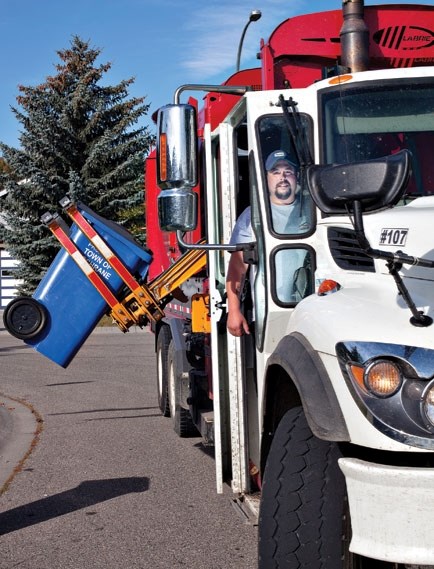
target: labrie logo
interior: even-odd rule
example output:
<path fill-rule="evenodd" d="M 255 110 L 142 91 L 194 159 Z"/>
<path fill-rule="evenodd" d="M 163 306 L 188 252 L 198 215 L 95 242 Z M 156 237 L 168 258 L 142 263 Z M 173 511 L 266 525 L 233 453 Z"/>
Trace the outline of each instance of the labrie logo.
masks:
<path fill-rule="evenodd" d="M 392 49 L 411 50 L 417 50 L 430 47 L 434 44 L 434 32 L 428 29 L 416 26 L 393 26 L 379 30 L 373 35 L 373 39 L 378 45 Z"/>

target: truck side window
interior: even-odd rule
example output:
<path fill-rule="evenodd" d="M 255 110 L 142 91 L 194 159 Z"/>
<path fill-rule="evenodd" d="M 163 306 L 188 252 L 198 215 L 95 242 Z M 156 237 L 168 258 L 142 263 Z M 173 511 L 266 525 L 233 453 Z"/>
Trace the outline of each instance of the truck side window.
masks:
<path fill-rule="evenodd" d="M 308 248 L 283 247 L 275 251 L 273 258 L 274 278 L 272 279 L 274 284 L 272 292 L 275 301 L 280 304 L 293 304 L 298 302 L 313 292 L 313 286 L 311 266 L 312 266 L 312 254 Z"/>
<path fill-rule="evenodd" d="M 312 227 L 313 217 L 313 205 L 309 193 L 304 189 L 297 155 L 294 146 L 283 117 L 274 115 L 270 117 L 263 117 L 259 122 L 259 138 L 262 155 L 264 186 L 269 198 L 269 210 L 268 217 L 271 231 L 277 235 L 286 237 L 309 233 Z"/>

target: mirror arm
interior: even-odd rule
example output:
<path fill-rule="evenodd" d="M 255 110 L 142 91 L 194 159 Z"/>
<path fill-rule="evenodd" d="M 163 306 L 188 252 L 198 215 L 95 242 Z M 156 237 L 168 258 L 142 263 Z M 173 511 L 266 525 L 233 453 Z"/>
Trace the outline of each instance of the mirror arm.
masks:
<path fill-rule="evenodd" d="M 210 244 L 206 243 L 198 244 L 194 244 L 188 243 L 184 241 L 184 237 L 185 233 L 181 231 L 176 232 L 178 242 L 181 248 L 188 250 L 206 250 L 211 251 L 215 250 L 220 251 L 226 251 L 230 252 L 239 251 L 253 251 L 257 244 L 253 242 L 249 243 L 243 243 L 234 245 L 226 244 Z"/>
<path fill-rule="evenodd" d="M 357 239 L 361 247 L 367 255 L 373 257 L 372 253 L 374 250 L 372 249 L 364 231 L 363 216 L 363 211 L 362 206 L 360 201 L 356 200 L 352 203 L 353 214 L 354 216 L 354 228 Z"/>
<path fill-rule="evenodd" d="M 352 203 L 354 218 L 354 227 L 357 239 L 363 251 L 372 258 L 385 260 L 390 274 L 393 278 L 400 294 L 410 310 L 412 314 L 410 322 L 413 326 L 424 327 L 430 326 L 434 320 L 429 316 L 418 310 L 399 272 L 403 263 L 430 267 L 434 267 L 434 262 L 407 255 L 399 251 L 392 253 L 371 248 L 370 244 L 364 232 L 363 217 L 361 202 L 357 200 Z"/>
<path fill-rule="evenodd" d="M 180 98 L 181 93 L 187 90 L 192 91 L 215 92 L 226 94 L 236 95 L 241 96 L 247 92 L 252 90 L 251 86 L 216 85 L 198 84 L 186 84 L 177 88 L 174 94 L 174 104 L 179 104 Z"/>
<path fill-rule="evenodd" d="M 363 211 L 361 201 L 355 200 L 352 204 L 353 208 L 354 222 L 354 228 L 357 240 L 360 246 L 365 253 L 372 258 L 377 259 L 382 259 L 388 261 L 398 261 L 395 254 L 387 251 L 383 251 L 372 248 L 365 234 L 363 220 Z"/>
<path fill-rule="evenodd" d="M 372 248 L 365 234 L 364 230 L 362 208 L 361 202 L 356 200 L 352 204 L 354 219 L 354 228 L 359 245 L 368 256 L 375 259 L 382 259 L 386 261 L 411 265 L 415 265 L 428 268 L 434 268 L 434 261 L 428 259 L 424 259 L 408 255 L 400 251 L 392 252 L 375 249 Z"/>
<path fill-rule="evenodd" d="M 386 265 L 397 286 L 399 292 L 413 315 L 409 322 L 415 326 L 422 327 L 430 326 L 433 322 L 433 319 L 429 316 L 423 313 L 423 311 L 418 311 L 416 306 L 398 271 L 401 269 L 402 264 L 395 261 L 387 261 Z"/>

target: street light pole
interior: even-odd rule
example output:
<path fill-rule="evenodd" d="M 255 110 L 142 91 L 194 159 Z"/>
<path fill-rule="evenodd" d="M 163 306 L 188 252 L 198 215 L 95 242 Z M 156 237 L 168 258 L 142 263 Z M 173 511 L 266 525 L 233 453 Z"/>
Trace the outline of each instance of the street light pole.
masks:
<path fill-rule="evenodd" d="M 247 29 L 251 22 L 254 22 L 260 19 L 262 14 L 260 10 L 252 10 L 250 14 L 248 22 L 246 24 L 243 29 L 239 44 L 237 58 L 236 71 L 240 71 L 240 65 L 241 53 L 244 39 Z"/>

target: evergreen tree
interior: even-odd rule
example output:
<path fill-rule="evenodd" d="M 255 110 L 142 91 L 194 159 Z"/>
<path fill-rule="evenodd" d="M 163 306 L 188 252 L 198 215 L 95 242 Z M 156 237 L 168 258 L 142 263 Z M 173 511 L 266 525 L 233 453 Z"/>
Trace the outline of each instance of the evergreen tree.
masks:
<path fill-rule="evenodd" d="M 10 168 L 9 167 L 3 158 L 0 157 L 0 172 L 10 172 Z"/>
<path fill-rule="evenodd" d="M 65 195 L 83 202 L 102 216 L 121 223 L 128 228 L 143 227 L 143 178 L 144 158 L 154 141 L 146 127 L 135 128 L 138 119 L 147 113 L 149 107 L 142 98 L 128 98 L 128 89 L 135 79 L 125 80 L 114 86 L 101 86 L 101 80 L 111 67 L 110 63 L 97 65 L 96 60 L 102 51 L 90 48 L 88 43 L 74 35 L 70 48 L 57 52 L 61 62 L 56 67 L 57 75 L 47 77 L 45 83 L 35 87 L 19 86 L 18 104 L 22 108 L 11 108 L 22 127 L 19 150 L 0 143 L 0 149 L 9 169 L 0 169 L 0 186 L 8 191 L 0 204 L 4 225 L 0 229 L 0 241 L 4 241 L 12 255 L 21 262 L 16 276 L 25 282 L 19 292 L 26 294 L 32 293 L 59 249 L 57 241 L 39 219 L 47 211 L 60 213 L 58 202 Z"/>

